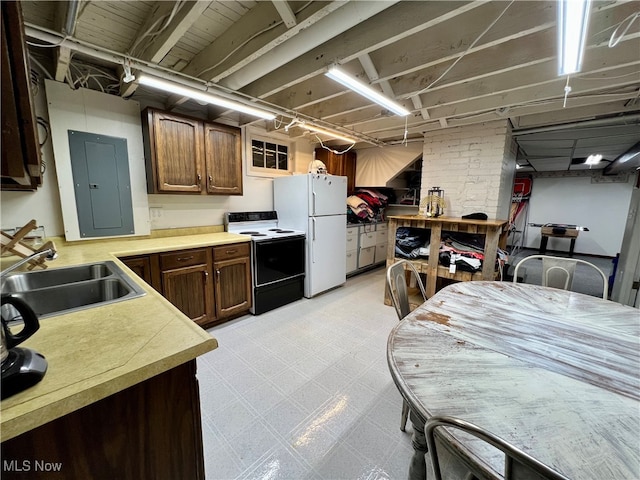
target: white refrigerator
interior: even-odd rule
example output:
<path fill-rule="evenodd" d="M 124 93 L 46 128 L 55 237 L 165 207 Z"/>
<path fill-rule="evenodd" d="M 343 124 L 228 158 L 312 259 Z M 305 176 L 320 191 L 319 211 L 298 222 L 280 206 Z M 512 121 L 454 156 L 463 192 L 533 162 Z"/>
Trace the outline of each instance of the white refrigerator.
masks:
<path fill-rule="evenodd" d="M 306 267 L 304 287 L 304 296 L 308 298 L 345 283 L 346 279 L 346 217 L 347 177 L 324 174 L 303 174 L 274 178 L 274 209 L 277 213 L 279 227 L 303 230 L 306 234 Z"/>

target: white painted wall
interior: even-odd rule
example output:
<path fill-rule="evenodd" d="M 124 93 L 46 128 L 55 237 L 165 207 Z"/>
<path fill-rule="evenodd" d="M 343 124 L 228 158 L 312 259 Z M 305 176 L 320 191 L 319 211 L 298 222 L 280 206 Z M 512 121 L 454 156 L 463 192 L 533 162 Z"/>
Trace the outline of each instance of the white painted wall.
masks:
<path fill-rule="evenodd" d="M 62 236 L 64 232 L 55 164 L 53 157 L 51 137 L 46 142 L 41 149 L 43 162 L 47 165 L 43 178 L 43 184 L 34 192 L 22 192 L 0 191 L 0 227 L 4 229 L 23 226 L 34 218 L 39 226 L 44 226 L 46 236 Z M 35 91 L 34 102 L 37 115 L 48 120 L 48 113 L 44 85 L 41 84 Z M 45 133 L 43 128 L 39 127 L 40 142 L 45 141 Z"/>
<path fill-rule="evenodd" d="M 503 120 L 475 125 L 445 129 L 426 133 L 424 142 L 421 193 L 423 197 L 430 188 L 437 186 L 445 190 L 445 215 L 455 217 L 478 212 L 486 213 L 490 219 L 507 219 L 509 214 L 510 199 L 515 169 L 515 157 L 509 123 Z"/>
<path fill-rule="evenodd" d="M 356 172 L 355 187 L 383 187 L 387 186 L 389 181 L 397 177 L 399 173 L 409 165 L 416 161 L 422 154 L 423 146 L 423 142 L 417 142 L 404 145 L 400 145 L 384 147 L 377 147 L 363 148 L 356 150 Z"/>
<path fill-rule="evenodd" d="M 243 170 L 244 196 L 147 195 L 142 146 L 142 135 L 140 127 L 140 110 L 147 105 L 141 105 L 127 114 L 132 126 L 128 132 L 118 133 L 102 131 L 100 127 L 105 115 L 97 111 L 85 115 L 85 124 L 68 128 L 130 138 L 128 154 L 132 155 L 131 142 L 140 144 L 140 153 L 135 153 L 137 165 L 142 165 L 142 169 L 131 169 L 132 182 L 139 186 L 138 206 L 144 203 L 144 212 L 149 214 L 148 226 L 153 230 L 158 229 L 218 225 L 223 224 L 223 213 L 229 211 L 266 210 L 273 209 L 272 179 L 248 175 L 246 166 L 247 156 L 243 148 Z M 60 195 L 73 195 L 73 184 L 58 187 L 56 164 L 52 149 L 52 142 L 50 138 L 43 148 L 43 158 L 47 165 L 42 187 L 34 192 L 0 192 L 2 229 L 24 225 L 33 218 L 44 228 L 47 236 L 65 236 Z M 294 142 L 293 155 L 295 173 L 306 173 L 309 164 L 312 160 L 316 144 L 304 139 Z M 124 115 L 118 105 L 126 101 L 114 96 L 91 91 L 85 95 L 95 99 L 94 103 L 114 115 Z M 35 97 L 37 115 L 49 119 L 44 84 Z M 71 112 L 85 110 L 85 100 L 77 100 L 72 91 L 66 106 Z M 254 127 L 250 127 L 268 137 L 279 138 L 279 135 Z M 61 177 L 66 185 L 71 178 L 70 167 Z M 55 120 L 55 130 L 64 130 L 64 141 L 66 141 L 66 130 Z M 57 84 L 52 88 L 69 89 L 65 84 Z M 135 101 L 126 105 L 138 105 Z"/>
<path fill-rule="evenodd" d="M 581 253 L 614 257 L 620 251 L 635 178 L 632 173 L 626 183 L 602 183 L 592 182 L 591 176 L 545 178 L 536 176 L 533 180 L 528 219 L 528 223 L 556 223 L 573 224 L 589 228 L 589 232 L 581 232 L 576 240 L 575 253 Z M 538 249 L 540 242 L 540 228 L 526 227 L 525 247 Z M 547 250 L 568 251 L 570 241 L 566 239 L 549 238 Z"/>
<path fill-rule="evenodd" d="M 250 150 L 246 148 L 246 142 L 243 141 L 243 188 L 244 194 L 240 196 L 186 195 L 148 195 L 152 230 L 161 229 L 200 226 L 219 225 L 223 224 L 224 213 L 230 211 L 273 210 L 273 179 L 268 177 L 250 175 L 248 165 L 251 160 Z M 293 142 L 292 153 L 294 164 L 294 173 L 306 173 L 309 164 L 313 159 L 313 154 L 316 144 L 305 139 Z M 256 127 L 250 127 L 254 131 L 263 136 L 281 140 L 289 137 L 283 137 Z M 242 135 L 246 137 L 245 128 Z"/>
<path fill-rule="evenodd" d="M 65 237 L 69 241 L 82 239 L 77 214 L 68 135 L 68 129 L 126 139 L 130 180 L 134 227 L 134 234 L 129 236 L 149 235 L 150 230 L 149 213 L 146 191 L 145 166 L 139 103 L 134 101 L 125 100 L 120 97 L 82 88 L 73 90 L 67 84 L 45 79 L 45 85 L 59 190 Z"/>

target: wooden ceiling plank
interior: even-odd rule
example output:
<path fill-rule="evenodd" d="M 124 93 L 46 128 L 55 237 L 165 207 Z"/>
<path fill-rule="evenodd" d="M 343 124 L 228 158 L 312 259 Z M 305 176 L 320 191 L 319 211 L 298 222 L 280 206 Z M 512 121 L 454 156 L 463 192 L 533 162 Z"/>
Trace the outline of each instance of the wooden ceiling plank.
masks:
<path fill-rule="evenodd" d="M 506 2 L 493 2 L 481 7 L 411 36 L 384 48 L 371 52 L 372 59 L 380 68 L 380 79 L 388 79 L 422 70 L 426 67 L 452 61 L 465 52 L 472 43 L 506 6 Z M 555 26 L 556 2 L 526 2 L 515 2 L 493 28 L 483 36 L 469 53 L 481 50 L 538 32 L 549 30 Z M 411 52 L 410 56 L 405 52 Z"/>
<path fill-rule="evenodd" d="M 324 72 L 331 62 L 338 60 L 343 64 L 359 56 L 391 44 L 403 38 L 486 3 L 482 1 L 466 2 L 448 2 L 400 2 L 384 11 L 383 15 L 377 15 L 357 25 L 340 35 L 311 50 L 304 55 L 242 88 L 243 92 L 258 98 L 266 97 Z"/>
<path fill-rule="evenodd" d="M 235 72 L 278 44 L 290 38 L 303 29 L 319 20 L 341 6 L 344 2 L 312 2 L 308 7 L 303 9 L 297 16 L 298 22 L 294 28 L 289 29 L 283 24 L 272 2 L 260 2 L 229 29 L 206 48 L 193 58 L 184 70 L 185 74 L 202 77 L 212 81 L 219 81 L 221 77 Z M 262 32 L 258 37 L 255 32 Z"/>
<path fill-rule="evenodd" d="M 200 16 L 207 7 L 207 2 L 197 1 L 188 1 L 181 4 L 179 9 L 167 27 L 145 47 L 140 57 L 142 59 L 156 63 L 160 61 L 187 31 Z"/>

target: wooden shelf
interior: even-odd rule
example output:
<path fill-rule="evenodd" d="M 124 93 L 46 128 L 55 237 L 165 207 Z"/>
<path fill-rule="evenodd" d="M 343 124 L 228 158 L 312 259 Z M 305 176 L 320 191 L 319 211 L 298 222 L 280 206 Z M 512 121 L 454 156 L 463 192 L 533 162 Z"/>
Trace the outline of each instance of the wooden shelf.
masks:
<path fill-rule="evenodd" d="M 507 226 L 507 220 L 474 220 L 451 217 L 444 217 L 432 218 L 413 215 L 399 215 L 397 216 L 389 216 L 387 259 L 387 268 L 396 261 L 395 252 L 396 231 L 398 227 L 409 227 L 426 229 L 430 230 L 430 244 L 429 259 L 417 259 L 412 261 L 420 273 L 426 274 L 426 291 L 428 298 L 435 294 L 437 279 L 442 278 L 458 281 L 493 280 L 497 278 L 496 274 L 495 263 L 498 247 L 505 249 L 508 231 Z M 456 273 L 450 273 L 449 268 L 439 265 L 439 250 L 443 231 L 460 232 L 483 235 L 485 236 L 484 249 L 485 260 L 481 271 L 476 272 L 456 271 Z M 385 304 L 390 304 L 390 298 L 385 290 Z"/>

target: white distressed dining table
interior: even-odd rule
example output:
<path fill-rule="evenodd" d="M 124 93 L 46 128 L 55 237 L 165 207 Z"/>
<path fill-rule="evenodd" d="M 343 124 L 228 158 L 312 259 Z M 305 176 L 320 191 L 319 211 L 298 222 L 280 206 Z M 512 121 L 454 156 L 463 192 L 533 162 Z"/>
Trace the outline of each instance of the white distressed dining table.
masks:
<path fill-rule="evenodd" d="M 433 415 L 451 415 L 474 423 L 501 437 L 571 479 L 640 480 L 640 310 L 609 301 L 572 292 L 540 286 L 487 281 L 455 283 L 442 289 L 401 321 L 390 333 L 387 348 L 387 359 L 394 382 L 411 409 L 414 454 L 408 476 L 411 480 L 426 479 L 424 422 Z M 480 473 L 490 478 L 502 478 L 504 458 L 498 451 L 462 433 L 447 429 L 442 436 L 457 451 L 479 466 Z"/>

